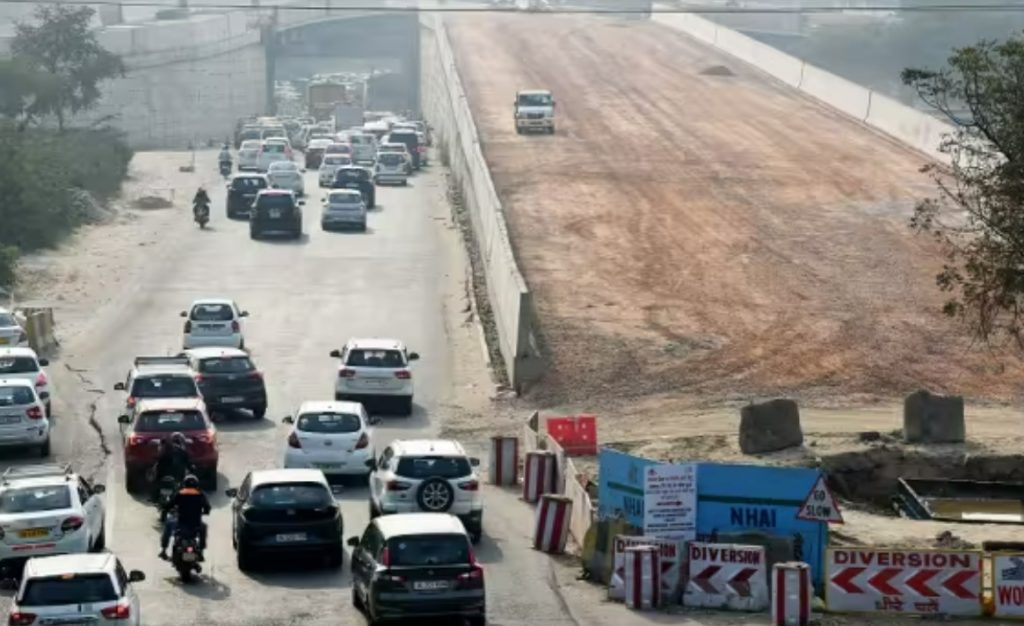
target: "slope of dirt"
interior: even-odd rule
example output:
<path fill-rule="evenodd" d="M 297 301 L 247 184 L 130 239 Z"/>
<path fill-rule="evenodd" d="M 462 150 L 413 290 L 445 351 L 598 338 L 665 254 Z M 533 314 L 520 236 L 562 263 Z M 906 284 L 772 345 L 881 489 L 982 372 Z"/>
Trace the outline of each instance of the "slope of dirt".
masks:
<path fill-rule="evenodd" d="M 932 192 L 931 183 L 918 170 L 922 157 L 811 101 L 755 71 L 682 35 L 651 23 L 586 16 L 459 16 L 447 20 L 460 71 L 476 116 L 486 156 L 508 214 L 518 257 L 536 299 L 543 337 L 553 367 L 532 398 L 544 404 L 590 405 L 666 392 L 734 400 L 756 395 L 787 394 L 807 403 L 831 404 L 891 399 L 921 386 L 1000 401 L 1013 397 L 1023 369 L 1018 358 L 994 354 L 973 344 L 956 324 L 940 315 L 943 297 L 933 284 L 941 260 L 930 240 L 911 233 L 907 222 L 916 199 Z M 557 100 L 558 130 L 556 136 L 517 136 L 510 106 L 517 88 L 552 88 Z"/>

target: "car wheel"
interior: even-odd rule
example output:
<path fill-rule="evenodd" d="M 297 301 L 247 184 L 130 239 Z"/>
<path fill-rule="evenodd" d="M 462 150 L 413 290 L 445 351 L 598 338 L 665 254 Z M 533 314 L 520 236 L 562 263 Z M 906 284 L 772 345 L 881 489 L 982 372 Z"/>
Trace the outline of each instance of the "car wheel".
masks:
<path fill-rule="evenodd" d="M 105 520 L 103 520 L 104 524 L 101 528 L 99 535 L 95 540 L 93 544 L 92 551 L 95 552 L 102 552 L 105 548 Z"/>
<path fill-rule="evenodd" d="M 51 403 L 52 402 L 48 401 L 45 404 L 45 413 L 47 418 L 53 417 L 52 416 L 52 410 Z"/>
<path fill-rule="evenodd" d="M 413 411 L 413 398 L 410 396 L 404 398 L 400 401 L 399 410 L 400 414 L 404 416 L 408 416 L 412 415 Z"/>
<path fill-rule="evenodd" d="M 259 420 L 264 420 L 267 408 L 265 404 L 254 407 L 252 411 L 254 419 Z"/>
<path fill-rule="evenodd" d="M 239 570 L 243 571 L 247 571 L 252 569 L 254 565 L 254 560 L 247 546 L 243 543 L 238 543 L 236 549 L 236 563 Z"/>
<path fill-rule="evenodd" d="M 467 529 L 472 543 L 475 544 L 479 543 L 482 537 L 482 523 L 475 524 L 471 524 Z"/>
<path fill-rule="evenodd" d="M 40 445 L 40 457 L 45 458 L 49 456 L 51 449 L 49 436 L 44 443 Z"/>
<path fill-rule="evenodd" d="M 250 228 L 250 238 L 253 240 L 257 240 L 259 239 L 259 235 L 257 230 L 253 228 Z"/>
<path fill-rule="evenodd" d="M 367 226 L 366 222 L 364 222 L 360 225 L 359 229 L 360 231 L 365 233 L 367 230 Z"/>
<path fill-rule="evenodd" d="M 342 566 L 344 559 L 344 551 L 341 545 L 339 545 L 329 550 L 328 555 L 328 566 L 332 569 L 336 569 Z"/>
<path fill-rule="evenodd" d="M 479 615 L 468 618 L 468 622 L 469 626 L 486 626 L 486 615 Z"/>
<path fill-rule="evenodd" d="M 455 497 L 454 490 L 447 480 L 436 477 L 425 480 L 420 486 L 416 493 L 416 501 L 420 511 L 435 513 L 447 512 L 454 503 Z"/>

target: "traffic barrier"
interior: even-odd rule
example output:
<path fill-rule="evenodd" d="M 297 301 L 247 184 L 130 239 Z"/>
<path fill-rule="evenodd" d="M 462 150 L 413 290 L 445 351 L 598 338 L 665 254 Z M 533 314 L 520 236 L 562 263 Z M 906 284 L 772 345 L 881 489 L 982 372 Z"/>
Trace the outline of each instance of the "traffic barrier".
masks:
<path fill-rule="evenodd" d="M 515 486 L 518 481 L 519 441 L 517 437 L 501 436 L 492 436 L 491 441 L 491 452 L 489 462 L 489 483 L 499 486 Z"/>
<path fill-rule="evenodd" d="M 555 464 L 554 454 L 546 451 L 534 451 L 526 454 L 523 485 L 523 499 L 530 504 L 537 503 L 543 495 L 553 492 Z"/>
<path fill-rule="evenodd" d="M 992 555 L 992 579 L 993 595 L 992 600 L 994 617 L 1019 619 L 1024 618 L 1024 553 L 998 553 Z"/>
<path fill-rule="evenodd" d="M 636 610 L 646 610 L 657 608 L 661 603 L 661 575 L 659 550 L 656 546 L 643 545 L 627 547 L 624 553 L 624 574 L 625 602 L 627 607 Z"/>
<path fill-rule="evenodd" d="M 689 576 L 682 602 L 687 606 L 718 608 L 751 611 L 761 611 L 767 609 L 769 599 L 765 553 L 764 547 L 758 546 L 690 542 L 687 547 L 689 558 Z"/>
<path fill-rule="evenodd" d="M 547 418 L 546 423 L 547 432 L 565 451 L 569 456 L 579 456 L 583 455 L 592 456 L 597 456 L 597 436 L 596 417 L 592 415 L 578 415 L 580 416 L 557 417 Z"/>
<path fill-rule="evenodd" d="M 659 569 L 660 595 L 666 602 L 677 603 L 681 584 L 685 554 L 683 541 L 645 536 L 631 536 L 619 535 L 614 538 L 612 548 L 612 570 L 609 583 L 608 598 L 614 600 L 625 600 L 625 554 L 628 548 L 639 546 L 655 546 L 659 553 Z"/>
<path fill-rule="evenodd" d="M 810 622 L 812 587 L 809 564 L 800 562 L 787 562 L 774 564 L 772 575 L 773 579 L 771 604 L 772 608 L 772 626 L 809 626 Z"/>
<path fill-rule="evenodd" d="M 541 497 L 536 512 L 533 548 L 551 554 L 562 554 L 565 550 L 569 532 L 572 501 L 564 496 L 553 494 L 546 494 Z"/>

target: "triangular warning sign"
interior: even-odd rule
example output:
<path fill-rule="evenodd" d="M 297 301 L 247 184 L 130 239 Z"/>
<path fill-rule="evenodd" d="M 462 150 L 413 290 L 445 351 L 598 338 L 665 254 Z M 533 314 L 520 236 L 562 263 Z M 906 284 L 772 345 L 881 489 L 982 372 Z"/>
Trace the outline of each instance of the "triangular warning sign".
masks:
<path fill-rule="evenodd" d="M 821 473 L 799 510 L 796 518 L 804 520 L 843 524 L 843 519 L 837 503 L 834 496 L 826 483 L 825 476 Z"/>

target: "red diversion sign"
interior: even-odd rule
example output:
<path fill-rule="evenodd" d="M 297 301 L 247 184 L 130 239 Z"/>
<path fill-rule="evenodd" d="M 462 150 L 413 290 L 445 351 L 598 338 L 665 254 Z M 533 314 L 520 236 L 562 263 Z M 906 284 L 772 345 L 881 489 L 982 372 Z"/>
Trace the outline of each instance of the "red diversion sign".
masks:
<path fill-rule="evenodd" d="M 981 581 L 981 551 L 904 550 L 858 548 L 854 549 L 828 549 L 826 559 L 826 605 L 829 611 L 970 616 L 982 615 Z"/>

